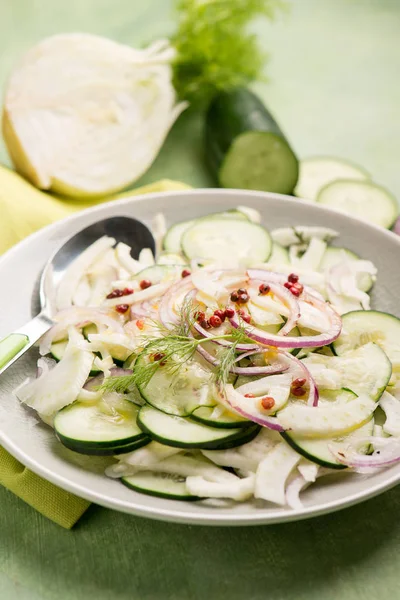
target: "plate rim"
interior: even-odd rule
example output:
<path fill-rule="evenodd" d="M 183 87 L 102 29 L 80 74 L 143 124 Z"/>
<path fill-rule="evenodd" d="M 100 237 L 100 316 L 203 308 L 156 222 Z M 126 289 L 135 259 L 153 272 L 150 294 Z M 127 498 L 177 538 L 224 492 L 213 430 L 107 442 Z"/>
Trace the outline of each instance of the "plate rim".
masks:
<path fill-rule="evenodd" d="M 396 486 L 400 481 L 400 472 L 381 482 L 377 482 L 368 489 L 355 492 L 345 498 L 295 510 L 282 507 L 267 516 L 254 512 L 249 514 L 233 513 L 229 515 L 221 515 L 216 508 L 215 514 L 206 515 L 189 511 L 183 512 L 168 508 L 148 507 L 143 504 L 138 504 L 134 501 L 128 504 L 118 499 L 108 500 L 96 492 L 91 491 L 49 469 L 21 451 L 7 436 L 6 432 L 2 431 L 0 426 L 0 444 L 14 457 L 34 473 L 64 490 L 104 507 L 129 514 L 165 521 L 188 524 L 222 526 L 265 525 L 296 521 L 319 516 L 341 510 L 372 498 Z M 340 214 L 354 225 L 361 224 L 359 219 L 313 202 L 291 196 L 259 191 L 234 189 L 206 188 L 190 189 L 172 190 L 126 196 L 118 200 L 111 200 L 76 212 L 50 224 L 29 235 L 5 252 L 0 258 L 0 272 L 4 264 L 34 239 L 39 238 L 66 224 L 78 222 L 82 216 L 101 213 L 112 206 L 118 209 L 145 199 L 149 202 L 156 199 L 180 196 L 201 196 L 213 194 L 236 197 L 260 197 L 266 200 L 277 200 L 290 204 L 302 203 L 323 214 Z M 400 237 L 390 231 L 365 221 L 361 221 L 363 226 L 371 229 L 400 247 Z"/>

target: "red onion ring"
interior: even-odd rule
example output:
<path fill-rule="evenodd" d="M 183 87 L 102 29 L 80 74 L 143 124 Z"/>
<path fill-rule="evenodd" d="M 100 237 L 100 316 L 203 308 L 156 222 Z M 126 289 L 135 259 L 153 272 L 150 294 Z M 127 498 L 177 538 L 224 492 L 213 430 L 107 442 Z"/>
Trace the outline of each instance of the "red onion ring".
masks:
<path fill-rule="evenodd" d="M 191 276 L 188 276 L 174 284 L 166 291 L 161 301 L 159 309 L 159 316 L 160 320 L 164 326 L 170 329 L 170 327 L 179 323 L 179 319 L 173 310 L 173 304 L 177 295 L 183 293 L 187 289 L 188 292 L 194 287 Z"/>
<path fill-rule="evenodd" d="M 321 304 L 324 312 L 328 313 L 331 323 L 331 329 L 327 332 L 322 333 L 314 336 L 302 336 L 298 337 L 290 336 L 283 337 L 277 334 L 268 333 L 263 330 L 253 326 L 246 326 L 247 324 L 243 323 L 244 329 L 248 337 L 252 339 L 260 345 L 277 347 L 282 348 L 294 348 L 317 347 L 324 346 L 329 344 L 339 337 L 342 326 L 342 322 L 340 317 L 332 307 L 313 296 L 303 293 L 303 299 L 307 301 L 321 310 Z M 241 327 L 239 319 L 236 315 L 229 319 L 233 327 L 237 328 Z"/>
<path fill-rule="evenodd" d="M 280 425 L 277 418 L 268 416 L 254 415 L 249 413 L 236 404 L 233 398 L 233 395 L 228 396 L 222 386 L 217 386 L 217 391 L 222 403 L 232 409 L 237 413 L 249 420 L 259 424 L 260 425 L 279 432 L 283 432 L 284 428 Z"/>
<path fill-rule="evenodd" d="M 306 379 L 308 383 L 309 387 L 309 393 L 307 401 L 307 405 L 315 407 L 318 406 L 319 397 L 319 393 L 318 388 L 309 370 L 301 361 L 291 354 L 287 352 L 282 352 L 286 360 L 294 365 L 294 368 L 301 370 L 302 374 Z"/>
<path fill-rule="evenodd" d="M 352 452 L 346 456 L 346 452 L 339 452 L 332 447 L 329 448 L 331 452 L 338 462 L 350 468 L 367 468 L 383 468 L 400 462 L 400 444 L 398 439 L 393 443 L 394 440 L 386 438 L 387 443 L 377 455 L 377 451 L 371 455 L 366 455 L 356 454 Z M 378 440 L 381 442 L 384 440 Z"/>
<path fill-rule="evenodd" d="M 248 269 L 247 273 L 250 279 L 260 279 L 264 282 L 268 283 L 272 281 L 278 283 L 282 285 L 287 281 L 287 276 L 280 273 L 275 272 L 264 269 Z M 303 284 L 304 291 L 316 297 L 322 301 L 324 301 L 323 297 L 318 291 L 311 287 Z"/>
<path fill-rule="evenodd" d="M 260 350 L 260 347 L 256 344 L 248 344 L 242 343 L 244 344 L 236 344 L 236 348 L 239 352 L 244 351 L 242 352 Z M 193 325 L 196 330 L 202 337 L 206 338 L 210 338 L 215 337 L 213 333 L 203 328 L 199 323 L 195 322 Z M 234 342 L 231 342 L 227 340 L 221 339 L 223 340 L 211 340 L 219 345 L 226 347 L 232 346 Z"/>
<path fill-rule="evenodd" d="M 282 285 L 270 282 L 269 285 L 271 292 L 284 303 L 287 304 L 290 311 L 290 314 L 284 326 L 279 330 L 278 335 L 283 336 L 290 332 L 296 325 L 298 320 L 300 317 L 300 308 L 298 303 L 296 299 L 290 291 Z M 262 283 L 262 280 L 251 280 L 257 283 Z"/>
<path fill-rule="evenodd" d="M 229 372 L 233 374 L 249 376 L 278 374 L 288 370 L 290 368 L 284 364 L 274 363 L 270 365 L 247 367 L 238 367 L 232 366 Z M 205 360 L 214 366 L 219 366 L 220 361 L 199 344 L 197 350 Z M 240 356 L 236 359 L 239 360 L 245 356 Z M 255 354 L 259 352 L 253 352 L 250 354 Z"/>

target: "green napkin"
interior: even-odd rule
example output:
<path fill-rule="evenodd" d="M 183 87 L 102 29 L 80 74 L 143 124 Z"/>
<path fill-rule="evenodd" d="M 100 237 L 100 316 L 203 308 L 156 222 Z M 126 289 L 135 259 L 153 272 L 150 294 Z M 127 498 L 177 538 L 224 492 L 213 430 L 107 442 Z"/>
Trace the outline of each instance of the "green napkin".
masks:
<path fill-rule="evenodd" d="M 1 216 L 0 229 L 7 231 L 7 236 L 0 235 L 0 253 L 29 234 L 50 223 L 96 203 L 72 201 L 54 197 L 38 191 L 12 171 L 0 166 L 0 212 Z M 72 528 L 89 506 L 89 502 L 61 489 L 28 470 L 0 446 L 0 483 L 45 516 L 65 528 Z M 103 198 L 97 202 L 102 202 L 112 199 L 117 199 L 145 193 L 185 189 L 190 187 L 182 183 L 169 180 L 164 180 L 109 198 Z"/>

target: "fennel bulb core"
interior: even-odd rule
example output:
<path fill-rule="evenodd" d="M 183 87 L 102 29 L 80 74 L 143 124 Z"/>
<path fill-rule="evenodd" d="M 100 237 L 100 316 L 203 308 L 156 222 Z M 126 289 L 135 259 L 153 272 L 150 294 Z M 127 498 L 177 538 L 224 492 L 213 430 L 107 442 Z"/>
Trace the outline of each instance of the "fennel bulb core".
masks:
<path fill-rule="evenodd" d="M 11 157 L 17 170 L 41 189 L 48 189 L 67 196 L 102 196 L 121 190 L 136 181 L 151 165 L 158 153 L 173 123 L 186 107 L 186 103 L 178 103 L 172 81 L 171 61 L 174 57 L 174 50 L 166 40 L 160 40 L 144 50 L 138 50 L 95 35 L 73 33 L 53 36 L 44 40 L 27 52 L 10 77 L 6 91 L 3 118 L 3 133 Z"/>

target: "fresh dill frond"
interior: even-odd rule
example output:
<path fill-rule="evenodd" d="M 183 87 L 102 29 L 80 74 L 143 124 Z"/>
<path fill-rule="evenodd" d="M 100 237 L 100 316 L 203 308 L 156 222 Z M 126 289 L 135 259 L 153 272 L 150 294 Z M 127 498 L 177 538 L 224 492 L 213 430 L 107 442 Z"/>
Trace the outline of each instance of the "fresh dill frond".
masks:
<path fill-rule="evenodd" d="M 238 86 L 245 86 L 252 82 L 263 78 L 263 67 L 267 59 L 267 55 L 262 48 L 258 38 L 250 29 L 250 24 L 258 17 L 272 18 L 278 10 L 285 7 L 283 0 L 176 0 L 179 21 L 177 30 L 171 41 L 176 49 L 177 55 L 173 65 L 174 73 L 174 85 L 180 98 L 187 100 L 194 106 L 205 106 L 215 93 Z"/>
<path fill-rule="evenodd" d="M 179 321 L 171 330 L 156 321 L 152 333 L 142 336 L 142 346 L 143 350 L 136 361 L 131 375 L 116 376 L 107 378 L 99 388 L 104 392 L 113 392 L 124 393 L 135 387 L 146 387 L 160 367 L 166 374 L 171 375 L 177 374 L 184 365 L 193 359 L 197 348 L 201 344 L 212 340 L 225 339 L 233 343 L 229 346 L 220 348 L 217 358 L 218 362 L 214 376 L 219 382 L 226 383 L 231 368 L 237 356 L 237 344 L 254 343 L 248 337 L 242 321 L 237 328 L 224 335 L 219 335 L 207 338 L 194 338 L 191 333 L 195 319 L 196 308 L 191 300 L 185 300 L 180 310 Z"/>

